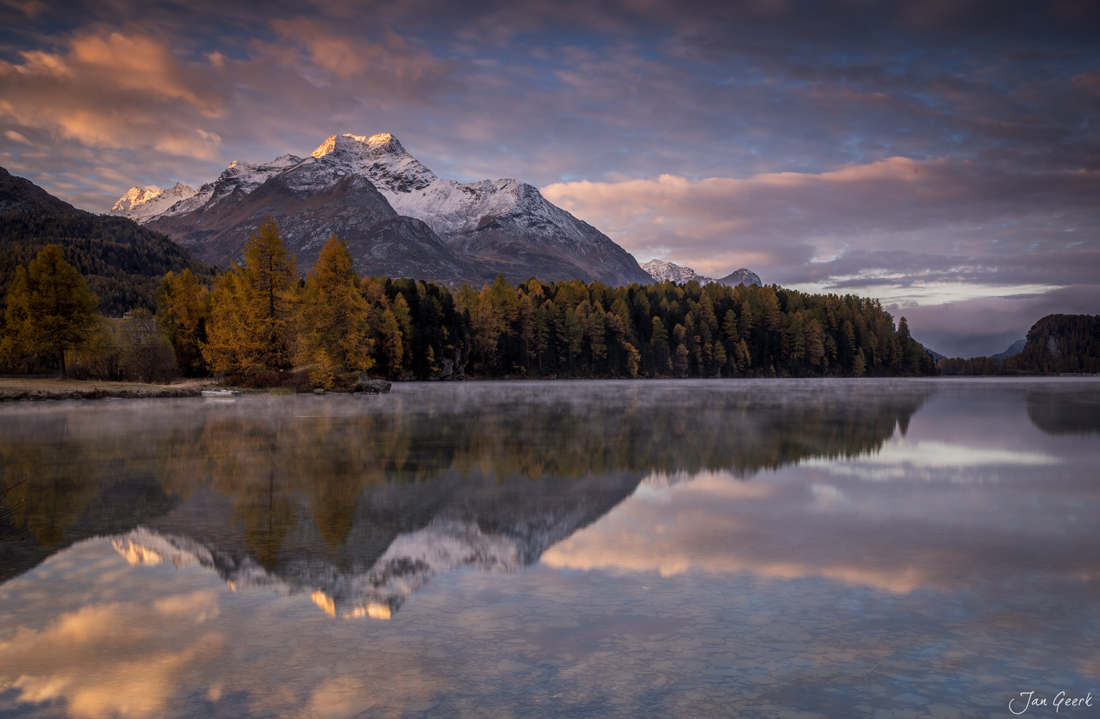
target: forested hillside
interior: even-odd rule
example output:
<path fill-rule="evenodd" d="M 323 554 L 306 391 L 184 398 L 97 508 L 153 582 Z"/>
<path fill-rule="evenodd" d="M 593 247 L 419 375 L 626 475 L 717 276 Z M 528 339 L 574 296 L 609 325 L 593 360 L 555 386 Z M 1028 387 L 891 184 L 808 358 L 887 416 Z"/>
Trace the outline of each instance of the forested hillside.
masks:
<path fill-rule="evenodd" d="M 98 311 L 107 316 L 120 316 L 128 310 L 138 308 L 155 309 L 156 292 L 162 277 L 169 271 L 179 272 L 187 268 L 200 277 L 213 278 L 213 269 L 195 259 L 190 252 L 174 243 L 165 236 L 148 230 L 125 218 L 101 216 L 79 210 L 51 196 L 25 179 L 12 176 L 0 167 L 0 297 L 5 296 L 17 267 L 26 266 L 46 245 L 55 244 L 62 248 L 66 261 L 80 272 L 99 299 Z"/>
<path fill-rule="evenodd" d="M 1016 355 L 1003 359 L 991 357 L 943 359 L 939 363 L 941 373 L 948 375 L 983 375 L 1100 373 L 1100 315 L 1068 315 L 1056 314 L 1043 317 L 1029 329 L 1024 349 Z"/>

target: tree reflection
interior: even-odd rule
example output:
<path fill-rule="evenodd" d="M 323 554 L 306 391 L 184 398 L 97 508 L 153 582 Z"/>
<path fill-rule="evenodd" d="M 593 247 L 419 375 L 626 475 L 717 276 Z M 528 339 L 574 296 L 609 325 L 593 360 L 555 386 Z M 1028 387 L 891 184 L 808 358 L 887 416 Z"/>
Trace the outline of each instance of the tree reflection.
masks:
<path fill-rule="evenodd" d="M 1042 390 L 1029 392 L 1027 396 L 1027 410 L 1029 418 L 1036 427 L 1045 433 L 1054 435 L 1073 434 L 1100 434 L 1100 398 L 1093 394 L 1058 388 L 1049 388 Z"/>
<path fill-rule="evenodd" d="M 206 490 L 227 498 L 249 554 L 269 572 L 278 565 L 285 543 L 317 536 L 330 553 L 339 553 L 353 532 L 366 491 L 434 481 L 444 477 L 490 477 L 503 484 L 519 477 L 538 482 L 618 475 L 670 474 L 725 470 L 746 477 L 812 457 L 849 457 L 878 450 L 920 408 L 929 390 L 886 393 L 865 391 L 855 384 L 841 390 L 784 392 L 761 386 L 732 393 L 645 389 L 581 399 L 564 392 L 514 396 L 506 390 L 456 398 L 444 391 L 390 397 L 378 402 L 346 397 L 327 402 L 311 398 L 250 398 L 229 407 L 190 403 L 114 405 L 105 413 L 82 407 L 0 415 L 0 485 L 12 488 L 4 499 L 14 509 L 11 525 L 28 529 L 38 547 L 55 548 L 79 538 L 71 530 L 99 495 L 110 487 L 133 494 L 143 487 L 142 516 Z M 429 504 L 441 500 L 429 490 L 399 501 L 380 522 L 405 531 L 430 518 Z M 134 503 L 122 502 L 96 509 L 107 514 L 92 525 L 100 531 L 122 532 L 136 525 Z M 396 529 L 387 529 L 376 536 L 383 550 Z M 161 496 L 148 495 L 150 481 Z"/>

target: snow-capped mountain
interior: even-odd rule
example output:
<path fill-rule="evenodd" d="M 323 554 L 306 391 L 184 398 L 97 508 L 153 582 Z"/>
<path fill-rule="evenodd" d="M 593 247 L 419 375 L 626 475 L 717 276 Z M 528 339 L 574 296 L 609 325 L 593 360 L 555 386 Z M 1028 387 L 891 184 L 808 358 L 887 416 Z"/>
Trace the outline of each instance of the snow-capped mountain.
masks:
<path fill-rule="evenodd" d="M 723 284 L 734 286 L 741 284 L 749 285 L 753 284 L 762 285 L 759 276 L 749 270 L 742 268 L 720 279 L 714 279 L 699 274 L 690 268 L 680 266 L 670 262 L 655 259 L 640 266 L 656 281 L 661 282 L 671 281 L 675 283 L 682 284 L 692 281 L 696 281 L 702 284 L 717 282 Z"/>
<path fill-rule="evenodd" d="M 369 137 L 346 135 L 332 136 L 313 153 L 315 157 L 331 154 L 342 154 L 373 182 L 397 212 L 423 220 L 459 254 L 474 256 L 517 282 L 533 276 L 548 280 L 580 278 L 617 284 L 648 281 L 632 256 L 599 231 L 547 201 L 534 186 L 512 179 L 488 180 L 464 184 L 439 178 L 406 151 L 398 140 L 387 132 Z"/>
<path fill-rule="evenodd" d="M 215 182 L 203 185 L 191 198 L 183 199 L 142 224 L 165 234 L 209 262 L 222 265 L 241 260 L 246 239 L 264 217 L 270 215 L 276 221 L 286 248 L 297 257 L 301 271 L 313 266 L 325 241 L 334 234 L 346 242 L 360 274 L 380 274 L 446 282 L 487 280 L 487 272 L 475 262 L 459 257 L 422 221 L 398 214 L 367 178 L 342 156 L 332 154 L 305 158 L 287 155 L 262 165 L 234 161 Z"/>
<path fill-rule="evenodd" d="M 700 275 L 690 268 L 680 266 L 673 263 L 657 259 L 654 259 L 640 266 L 656 281 L 661 282 L 671 281 L 675 283 L 682 284 L 695 280 L 701 284 L 714 283 L 714 279 Z"/>
<path fill-rule="evenodd" d="M 396 137 L 384 132 L 370 137 L 345 134 L 330 137 L 305 159 L 288 154 L 262 166 L 235 161 L 218 179 L 185 198 L 153 207 L 137 187 L 120 200 L 116 210 L 168 235 L 209 261 L 223 264 L 239 258 L 248 233 L 266 213 L 275 217 L 289 249 L 298 254 L 301 267 L 310 267 L 324 241 L 334 232 L 349 243 L 359 272 L 444 280 L 479 281 L 501 273 L 514 282 L 533 276 L 546 280 L 569 279 L 598 280 L 613 284 L 650 281 L 632 256 L 599 231 L 546 201 L 535 187 L 513 179 L 462 184 L 440 178 L 407 153 Z M 382 228 L 374 225 L 384 219 L 390 224 Z"/>
<path fill-rule="evenodd" d="M 109 214 L 115 216 L 123 216 L 142 224 L 168 211 L 183 200 L 193 197 L 197 193 L 192 188 L 181 183 L 177 183 L 172 189 L 166 190 L 154 187 L 143 190 L 136 186 L 132 188 L 116 202 Z"/>

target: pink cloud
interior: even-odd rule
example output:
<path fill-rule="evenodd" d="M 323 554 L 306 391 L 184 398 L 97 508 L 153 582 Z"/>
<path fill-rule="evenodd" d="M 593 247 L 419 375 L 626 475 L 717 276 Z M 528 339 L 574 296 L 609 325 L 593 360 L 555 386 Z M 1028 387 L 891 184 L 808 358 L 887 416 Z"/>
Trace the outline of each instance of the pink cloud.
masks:
<path fill-rule="evenodd" d="M 170 154 L 213 158 L 216 154 L 220 138 L 205 125 L 224 116 L 226 101 L 208 67 L 182 63 L 164 42 L 136 30 L 129 32 L 89 32 L 77 34 L 63 41 L 57 51 L 29 51 L 21 53 L 22 63 L 0 62 L 0 80 L 5 86 L 5 98 L 0 101 L 0 115 L 27 129 L 47 131 L 92 147 L 127 148 L 149 147 Z"/>

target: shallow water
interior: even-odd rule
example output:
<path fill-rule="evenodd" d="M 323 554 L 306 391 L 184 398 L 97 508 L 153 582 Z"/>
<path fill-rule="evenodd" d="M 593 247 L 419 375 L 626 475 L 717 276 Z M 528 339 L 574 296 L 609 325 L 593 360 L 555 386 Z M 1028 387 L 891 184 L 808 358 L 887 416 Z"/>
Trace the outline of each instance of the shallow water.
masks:
<path fill-rule="evenodd" d="M 398 384 L 390 395 L 49 403 L 0 406 L 0 484 L 26 540 L 0 542 L 0 715 L 7 717 L 583 717 L 993 717 L 1022 711 L 1021 691 L 1047 701 L 1024 716 L 1098 716 L 1100 707 L 1100 381 L 1058 380 L 756 381 Z M 1053 706 L 1060 691 L 1069 699 L 1091 695 L 1091 707 Z"/>

